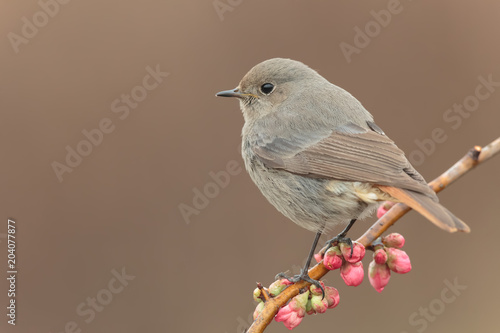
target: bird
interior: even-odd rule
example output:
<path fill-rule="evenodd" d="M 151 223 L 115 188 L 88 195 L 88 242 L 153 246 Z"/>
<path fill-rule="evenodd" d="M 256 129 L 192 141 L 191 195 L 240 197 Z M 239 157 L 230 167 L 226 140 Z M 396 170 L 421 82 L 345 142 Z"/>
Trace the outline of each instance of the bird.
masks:
<path fill-rule="evenodd" d="M 470 232 L 470 227 L 440 204 L 436 194 L 408 160 L 405 155 L 375 122 L 373 117 L 358 100 L 345 90 L 331 83 L 317 72 L 301 62 L 284 58 L 273 58 L 255 65 L 241 80 L 235 89 L 218 92 L 216 96 L 237 98 L 245 121 L 242 130 L 242 155 L 247 172 L 265 197 L 279 212 L 298 225 L 316 233 L 314 240 L 305 265 L 300 274 L 288 279 L 293 282 L 304 280 L 321 287 L 319 282 L 309 277 L 308 269 L 320 236 L 337 226 L 346 226 L 339 234 L 327 242 L 328 247 L 339 242 L 353 243 L 346 235 L 356 221 L 370 216 L 382 201 L 402 202 L 413 208 L 436 226 L 449 232 Z M 286 277 L 282 272 L 277 278 Z"/>

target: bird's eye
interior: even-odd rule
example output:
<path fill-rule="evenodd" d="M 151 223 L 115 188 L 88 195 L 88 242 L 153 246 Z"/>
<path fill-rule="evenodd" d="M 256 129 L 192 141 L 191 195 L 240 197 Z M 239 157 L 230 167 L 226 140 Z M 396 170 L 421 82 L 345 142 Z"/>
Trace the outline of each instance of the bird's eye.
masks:
<path fill-rule="evenodd" d="M 264 83 L 260 88 L 261 92 L 266 95 L 270 94 L 274 89 L 275 86 L 273 84 L 269 83 Z"/>

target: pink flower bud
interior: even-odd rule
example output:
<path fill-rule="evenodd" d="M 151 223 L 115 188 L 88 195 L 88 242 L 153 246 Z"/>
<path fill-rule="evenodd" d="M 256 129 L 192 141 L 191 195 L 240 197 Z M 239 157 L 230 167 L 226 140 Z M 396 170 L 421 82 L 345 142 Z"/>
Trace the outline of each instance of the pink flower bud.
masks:
<path fill-rule="evenodd" d="M 353 246 L 352 257 L 351 254 L 351 247 L 348 245 L 344 243 L 340 243 L 340 248 L 342 252 L 344 259 L 349 262 L 352 263 L 358 262 L 362 260 L 365 254 L 365 247 L 361 244 L 357 242 L 353 242 Z"/>
<path fill-rule="evenodd" d="M 294 297 L 288 304 L 292 310 L 296 312 L 302 317 L 305 315 L 306 306 L 309 299 L 309 291 L 300 294 Z"/>
<path fill-rule="evenodd" d="M 256 320 L 257 318 L 260 314 L 264 308 L 265 303 L 262 300 L 257 306 L 253 314 L 253 320 Z"/>
<path fill-rule="evenodd" d="M 279 310 L 275 318 L 276 322 L 283 322 L 284 325 L 290 330 L 291 330 L 299 325 L 303 318 L 303 316 L 299 316 L 297 312 L 291 310 L 289 304 Z"/>
<path fill-rule="evenodd" d="M 364 275 L 364 271 L 363 267 L 362 262 L 358 262 L 354 263 L 344 262 L 340 270 L 341 276 L 346 284 L 346 285 L 351 286 L 357 286 L 361 284 L 363 280 Z"/>
<path fill-rule="evenodd" d="M 281 308 L 276 315 L 275 320 L 279 322 L 283 322 L 286 327 L 291 330 L 292 329 L 299 325 L 305 315 L 306 311 L 306 306 L 309 299 L 309 291 L 298 295 L 293 298 L 286 306 Z"/>
<path fill-rule="evenodd" d="M 317 262 L 317 263 L 321 262 L 322 259 L 323 261 L 323 255 L 320 253 L 316 253 L 315 252 L 314 257 Z"/>
<path fill-rule="evenodd" d="M 260 299 L 261 294 L 261 290 L 259 288 L 255 288 L 254 292 L 253 293 L 253 299 L 258 302 L 262 301 L 261 297 Z"/>
<path fill-rule="evenodd" d="M 278 322 L 287 320 L 290 316 L 294 311 L 291 309 L 290 304 L 288 304 L 278 310 L 278 312 L 275 317 L 275 320 Z"/>
<path fill-rule="evenodd" d="M 273 282 L 269 287 L 269 292 L 272 297 L 274 297 L 280 294 L 288 285 L 292 284 L 293 283 L 286 279 L 281 279 Z"/>
<path fill-rule="evenodd" d="M 389 267 L 385 264 L 379 264 L 372 260 L 369 265 L 369 269 L 368 276 L 370 283 L 375 289 L 379 293 L 383 290 L 388 283 L 390 279 L 391 273 Z"/>
<path fill-rule="evenodd" d="M 339 303 L 339 294 L 337 289 L 336 288 L 327 286 L 325 289 L 325 300 L 326 298 L 328 304 L 328 308 L 332 308 L 336 307 Z"/>
<path fill-rule="evenodd" d="M 342 264 L 342 258 L 340 249 L 336 246 L 335 247 L 331 247 L 324 255 L 323 264 L 326 268 L 330 270 L 334 270 L 340 268 Z"/>
<path fill-rule="evenodd" d="M 387 254 L 385 250 L 386 249 L 380 248 L 375 251 L 373 256 L 374 260 L 377 264 L 385 264 L 387 261 Z"/>
<path fill-rule="evenodd" d="M 395 248 L 385 248 L 388 256 L 387 264 L 389 268 L 393 271 L 397 273 L 402 274 L 408 273 L 411 269 L 411 263 L 409 257 L 406 252 Z"/>
<path fill-rule="evenodd" d="M 309 299 L 306 305 L 306 312 L 308 315 L 315 314 L 316 314 L 315 310 L 312 307 L 311 299 Z"/>
<path fill-rule="evenodd" d="M 383 237 L 382 241 L 385 246 L 395 248 L 401 248 L 403 247 L 405 243 L 405 239 L 404 238 L 401 234 L 397 233 L 392 233 L 388 235 L 384 237 Z"/>
<path fill-rule="evenodd" d="M 311 299 L 312 308 L 314 311 L 318 313 L 325 313 L 328 307 L 328 302 L 326 299 L 322 299 L 322 296 L 320 295 L 313 295 Z"/>
<path fill-rule="evenodd" d="M 379 218 L 379 219 L 396 204 L 393 202 L 387 201 L 382 204 L 381 204 L 377 210 L 377 218 Z"/>
<path fill-rule="evenodd" d="M 309 289 L 312 295 L 320 295 L 322 296 L 323 294 L 322 289 L 314 285 L 311 285 Z M 320 285 L 325 289 L 325 286 L 323 282 L 321 281 L 319 281 Z"/>

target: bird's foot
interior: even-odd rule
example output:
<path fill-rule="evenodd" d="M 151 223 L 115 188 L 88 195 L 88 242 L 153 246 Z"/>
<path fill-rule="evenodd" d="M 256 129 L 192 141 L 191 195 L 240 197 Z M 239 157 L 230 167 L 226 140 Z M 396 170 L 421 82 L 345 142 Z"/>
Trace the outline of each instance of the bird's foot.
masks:
<path fill-rule="evenodd" d="M 307 270 L 303 269 L 302 269 L 300 274 L 296 275 L 292 277 L 288 277 L 285 273 L 281 273 L 277 274 L 275 278 L 276 280 L 281 279 L 286 279 L 292 283 L 296 283 L 300 281 L 304 281 L 308 282 L 317 287 L 321 289 L 323 298 L 325 297 L 325 292 L 323 287 L 319 281 L 317 280 L 312 279 L 308 274 Z"/>
<path fill-rule="evenodd" d="M 326 242 L 326 248 L 324 252 L 326 253 L 327 250 L 331 247 L 336 245 L 340 243 L 344 243 L 351 247 L 350 256 L 351 258 L 353 254 L 353 244 L 351 239 L 347 237 L 346 238 L 347 233 L 354 224 L 356 221 L 356 219 L 352 219 L 342 232 L 330 240 Z"/>

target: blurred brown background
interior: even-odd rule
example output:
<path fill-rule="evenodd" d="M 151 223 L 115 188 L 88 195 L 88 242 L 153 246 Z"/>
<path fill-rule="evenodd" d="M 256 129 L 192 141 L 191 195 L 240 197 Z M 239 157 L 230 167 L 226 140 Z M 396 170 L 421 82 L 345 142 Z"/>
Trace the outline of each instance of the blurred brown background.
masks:
<path fill-rule="evenodd" d="M 214 98 L 217 91 L 233 88 L 252 66 L 271 57 L 288 57 L 304 62 L 334 83 L 352 92 L 375 116 L 377 123 L 408 155 L 425 157 L 416 166 L 429 181 L 449 167 L 474 145 L 485 145 L 499 136 L 500 92 L 496 86 L 474 111 L 445 121 L 446 110 L 474 95 L 480 76 L 500 82 L 499 1 L 403 1 L 394 8 L 385 1 L 181 1 L 71 1 L 66 4 L 42 0 L 46 10 L 35 0 L 4 3 L 0 12 L 1 45 L 0 88 L 2 151 L 1 175 L 0 276 L 6 276 L 7 246 L 5 237 L 8 216 L 17 221 L 17 326 L 8 325 L 5 310 L 8 303 L 6 278 L 0 279 L 0 332 L 209 332 L 232 333 L 247 327 L 255 306 L 251 296 L 257 280 L 268 286 L 277 272 L 298 269 L 307 254 L 313 235 L 289 222 L 267 203 L 244 171 L 230 177 L 230 183 L 206 202 L 199 201 L 197 214 L 183 219 L 179 207 L 193 206 L 194 193 L 213 182 L 209 172 L 220 172 L 230 162 L 243 166 L 238 150 L 243 120 L 236 100 Z M 405 276 L 394 276 L 385 291 L 378 295 L 366 280 L 359 288 L 345 287 L 337 272 L 327 276 L 327 283 L 340 289 L 341 306 L 322 315 L 306 318 L 295 332 L 331 330 L 358 332 L 498 332 L 498 259 L 500 158 L 496 158 L 467 175 L 440 195 L 442 202 L 472 227 L 471 235 L 443 233 L 413 211 L 392 229 L 405 235 L 414 270 Z M 59 181 L 52 163 L 66 164 L 67 146 L 88 154 Z M 443 129 L 447 137 L 427 156 L 420 152 L 415 140 L 428 140 L 435 128 Z M 339 45 L 343 42 L 355 47 L 356 26 L 363 31 L 368 23 L 372 37 L 351 54 L 349 64 Z M 91 153 L 82 130 L 93 131 L 105 119 L 114 131 L 96 137 Z M 441 300 L 447 280 L 467 287 L 449 305 Z M 371 14 L 389 8 L 398 11 L 383 28 Z M 358 223 L 350 235 L 357 237 L 373 220 Z M 158 84 L 148 77 L 143 88 L 144 76 L 159 70 Z M 283 324 L 273 323 L 269 332 L 286 332 Z M 129 280 L 115 280 L 123 269 Z M 133 93 L 128 106 L 121 97 Z"/>

